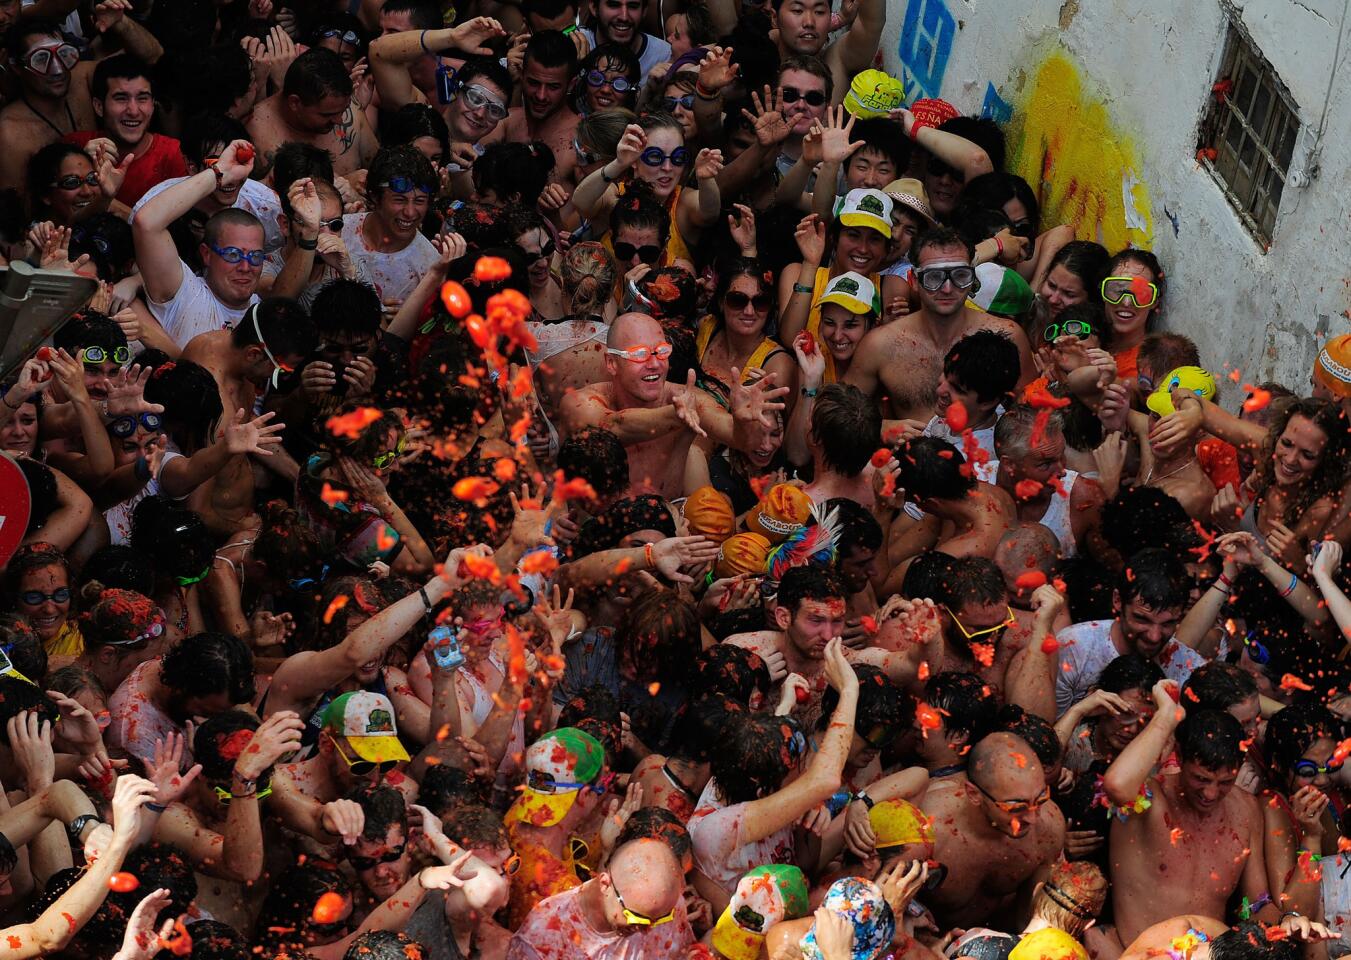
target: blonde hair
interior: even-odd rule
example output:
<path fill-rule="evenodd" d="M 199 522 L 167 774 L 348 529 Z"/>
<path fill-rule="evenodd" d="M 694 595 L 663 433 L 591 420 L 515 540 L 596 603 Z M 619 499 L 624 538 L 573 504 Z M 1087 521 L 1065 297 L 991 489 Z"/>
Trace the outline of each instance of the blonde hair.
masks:
<path fill-rule="evenodd" d="M 568 302 L 568 314 L 575 317 L 587 314 L 602 314 L 609 298 L 613 296 L 617 273 L 615 263 L 610 253 L 602 244 L 592 241 L 586 241 L 572 246 L 563 257 L 560 269 L 563 293 Z"/>
<path fill-rule="evenodd" d="M 607 162 L 616 156 L 617 146 L 627 125 L 637 120 L 637 115 L 632 111 L 625 108 L 614 108 L 595 112 L 583 118 L 578 122 L 575 132 L 576 141 L 588 152 L 599 158 L 604 158 Z"/>
<path fill-rule="evenodd" d="M 1100 868 L 1087 860 L 1054 863 L 1048 879 L 1038 887 L 1032 902 L 1032 916 L 1077 938 L 1081 937 L 1090 922 L 1098 916 L 1105 902 L 1107 890 L 1107 880 Z"/>

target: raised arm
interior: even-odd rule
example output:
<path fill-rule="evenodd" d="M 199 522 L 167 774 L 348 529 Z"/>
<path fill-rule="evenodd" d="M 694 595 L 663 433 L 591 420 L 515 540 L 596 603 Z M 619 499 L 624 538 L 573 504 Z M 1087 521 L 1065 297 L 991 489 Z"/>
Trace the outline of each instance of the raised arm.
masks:
<path fill-rule="evenodd" d="M 799 333 L 806 329 L 810 314 L 815 278 L 824 256 L 826 240 L 825 220 L 815 214 L 811 214 L 801 220 L 795 230 L 795 239 L 802 256 L 801 263 L 794 274 L 791 265 L 782 272 L 779 281 L 778 297 L 780 314 L 779 323 L 779 339 L 784 344 L 792 344 Z"/>
<path fill-rule="evenodd" d="M 1170 743 L 1175 729 L 1186 713 L 1169 692 L 1177 689 L 1177 684 L 1169 680 L 1162 680 L 1155 684 L 1152 693 L 1156 709 L 1154 716 L 1146 727 L 1111 764 L 1104 775 L 1104 790 L 1113 804 L 1123 806 L 1134 802 L 1139 796 Z"/>
<path fill-rule="evenodd" d="M 1343 552 L 1342 547 L 1335 541 L 1318 541 L 1318 551 L 1311 564 L 1312 576 L 1326 603 L 1326 611 L 1335 621 L 1346 644 L 1351 647 L 1351 601 L 1336 583 L 1334 576 L 1341 567 Z"/>
<path fill-rule="evenodd" d="M 966 182 L 979 175 L 993 171 L 993 164 L 987 153 L 978 145 L 960 136 L 942 131 L 932 126 L 920 124 L 916 130 L 916 118 L 910 110 L 902 108 L 891 112 L 891 118 L 900 120 L 905 134 L 940 160 L 954 169 L 961 171 Z"/>
<path fill-rule="evenodd" d="M 1025 648 L 1014 656 L 1009 666 L 1006 684 L 1006 700 L 1047 721 L 1054 721 L 1056 713 L 1054 678 L 1058 662 L 1056 654 L 1057 646 L 1053 643 L 1044 643 L 1045 638 L 1054 635 L 1054 625 L 1056 618 L 1065 606 L 1065 598 L 1051 584 L 1044 584 L 1035 590 L 1031 599 L 1035 614 L 1032 630 Z"/>
<path fill-rule="evenodd" d="M 56 483 L 57 493 L 57 507 L 51 513 L 43 525 L 26 536 L 23 542 L 28 543 L 43 541 L 50 543 L 62 550 L 67 550 L 78 540 L 88 526 L 94 511 L 92 500 L 83 490 L 59 470 L 49 467 Z"/>
<path fill-rule="evenodd" d="M 836 61 L 846 77 L 851 78 L 857 73 L 871 66 L 878 50 L 886 19 L 885 0 L 860 0 L 856 19 L 843 36 L 833 43 L 826 53 L 827 62 Z M 837 95 L 841 101 L 845 91 L 839 89 L 837 84 Z"/>
<path fill-rule="evenodd" d="M 452 28 L 405 31 L 377 38 L 369 47 L 369 62 L 383 111 L 393 112 L 416 99 L 414 88 L 407 66 L 424 56 L 438 56 L 452 50 L 469 55 L 488 55 L 493 52 L 483 44 L 496 37 L 505 36 L 506 32 L 496 20 L 486 17 L 478 17 Z"/>
<path fill-rule="evenodd" d="M 618 192 L 612 186 L 633 167 L 647 144 L 645 132 L 637 124 L 629 124 L 625 129 L 617 145 L 615 158 L 585 177 L 574 190 L 571 200 L 575 209 L 584 217 L 594 219 L 606 213 L 613 207 Z"/>
<path fill-rule="evenodd" d="M 159 477 L 160 491 L 171 497 L 182 498 L 219 473 L 233 456 L 246 454 L 268 456 L 281 442 L 280 432 L 286 425 L 282 423 L 268 423 L 276 416 L 272 411 L 245 422 L 245 409 L 239 408 L 224 426 L 215 442 L 187 457 L 174 458 L 164 465 Z"/>

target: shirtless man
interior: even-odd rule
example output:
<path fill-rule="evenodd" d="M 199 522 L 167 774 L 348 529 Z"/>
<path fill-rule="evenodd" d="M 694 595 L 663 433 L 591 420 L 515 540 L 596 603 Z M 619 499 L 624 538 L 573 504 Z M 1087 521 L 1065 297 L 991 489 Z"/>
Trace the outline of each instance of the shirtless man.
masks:
<path fill-rule="evenodd" d="M 952 556 L 992 556 L 1000 540 L 1017 523 L 1012 498 L 996 486 L 978 481 L 963 470 L 966 465 L 962 455 L 948 442 L 937 438 L 919 436 L 897 447 L 894 463 L 899 465 L 896 475 L 896 490 L 915 503 L 905 505 L 905 515 L 896 522 L 904 529 L 901 537 L 893 529 L 890 558 L 894 567 L 925 549 L 937 549 Z M 893 578 L 904 571 L 893 570 Z"/>
<path fill-rule="evenodd" d="M 506 121 L 499 125 L 490 139 L 517 142 L 541 141 L 552 150 L 555 164 L 551 179 L 559 184 L 571 184 L 576 163 L 574 136 L 580 117 L 571 107 L 567 94 L 577 68 L 576 46 L 560 32 L 551 30 L 534 34 L 525 48 L 521 73 L 522 104 L 512 108 Z"/>
<path fill-rule="evenodd" d="M 284 142 L 302 142 L 325 150 L 332 156 L 334 175 L 347 177 L 368 166 L 379 145 L 362 112 L 352 108 L 352 80 L 338 56 L 327 49 L 313 48 L 298 56 L 287 70 L 282 90 L 255 106 L 247 127 L 251 138 L 264 158 L 263 166 L 269 166 L 277 148 Z"/>
<path fill-rule="evenodd" d="M 65 41 L 56 22 L 40 18 L 24 19 L 22 29 L 10 33 L 6 40 L 11 75 L 18 80 L 18 97 L 0 109 L 0 140 L 6 147 L 0 154 L 0 189 L 25 190 L 27 163 L 39 149 L 77 131 L 92 129 L 96 120 L 89 94 L 89 82 L 93 69 L 92 61 L 81 61 L 78 49 Z"/>
<path fill-rule="evenodd" d="M 684 495 L 684 470 L 689 448 L 696 436 L 711 436 L 720 444 L 746 451 L 755 449 L 765 431 L 773 428 L 787 387 L 774 388 L 772 376 L 743 385 L 738 371 L 734 371 L 730 414 L 707 393 L 695 387 L 693 370 L 685 386 L 666 382 L 671 349 L 660 324 L 646 314 L 622 314 L 609 329 L 605 364 L 611 380 L 581 389 L 565 397 L 560 408 L 560 428 L 564 437 L 589 426 L 603 427 L 616 434 L 628 449 L 630 472 L 629 497 L 652 492 L 671 500 Z"/>
<path fill-rule="evenodd" d="M 1113 905 L 1118 941 L 1129 944 L 1148 927 L 1180 912 L 1224 917 L 1228 900 L 1237 892 L 1255 905 L 1267 891 L 1262 812 L 1255 796 L 1233 788 L 1242 758 L 1243 727 L 1232 715 L 1214 710 L 1185 714 L 1176 683 L 1162 679 L 1152 690 L 1156 711 L 1148 726 L 1119 755 L 1104 774 L 1103 789 L 1115 807 L 1129 806 L 1148 791 L 1153 799 L 1146 810 L 1112 822 L 1110 849 Z M 1180 766 L 1168 773 L 1156 771 L 1175 743 Z M 1281 910 L 1268 902 L 1256 916 L 1272 922 Z"/>
<path fill-rule="evenodd" d="M 927 422 L 934 412 L 943 359 L 952 345 L 975 330 L 990 329 L 1008 336 L 1018 346 L 1021 372 L 1019 386 L 1036 376 L 1027 337 L 1016 323 L 983 312 L 967 303 L 975 282 L 972 247 L 956 232 L 940 226 L 918 237 L 912 250 L 921 308 L 891 323 L 873 329 L 862 339 L 844 380 L 871 394 L 881 393 L 887 398 L 891 418 Z"/>
<path fill-rule="evenodd" d="M 1051 801 L 1042 766 L 1032 749 L 1021 739 L 1009 733 L 994 733 L 979 741 L 970 752 L 966 783 L 960 788 L 927 793 L 920 807 L 933 821 L 935 832 L 935 859 L 948 867 L 947 879 L 924 901 L 934 912 L 942 929 L 979 925 L 996 927 L 1012 920 L 1011 911 L 1019 894 L 1044 878 L 1064 846 L 1065 820 L 1058 807 Z"/>
<path fill-rule="evenodd" d="M 811 453 L 814 467 L 812 483 L 805 488 L 815 503 L 822 503 L 836 497 L 848 498 L 869 509 L 875 505 L 869 460 L 881 441 L 882 420 L 876 402 L 848 384 L 829 384 L 821 389 L 819 396 L 802 395 L 798 402 L 811 405 L 809 427 L 806 438 L 806 448 Z"/>
<path fill-rule="evenodd" d="M 198 363 L 212 373 L 220 390 L 222 407 L 227 417 L 239 410 L 253 411 L 255 402 L 280 370 L 296 370 L 316 348 L 319 340 L 314 326 L 296 302 L 279 297 L 251 306 L 233 329 L 210 331 L 194 337 L 183 350 L 182 358 Z M 217 535 L 231 536 L 255 520 L 253 499 L 254 481 L 251 461 L 245 456 L 231 455 L 214 474 L 192 492 L 191 506 Z"/>

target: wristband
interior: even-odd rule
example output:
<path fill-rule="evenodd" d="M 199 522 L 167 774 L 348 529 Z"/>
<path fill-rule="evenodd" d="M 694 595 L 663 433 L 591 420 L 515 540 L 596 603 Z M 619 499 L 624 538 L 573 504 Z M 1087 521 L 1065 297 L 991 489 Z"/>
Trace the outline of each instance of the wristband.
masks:
<path fill-rule="evenodd" d="M 1292 572 L 1290 581 L 1284 590 L 1281 591 L 1280 596 L 1282 598 L 1287 598 L 1294 592 L 1298 584 L 1298 576 Z"/>
<path fill-rule="evenodd" d="M 1226 596 L 1230 596 L 1232 591 L 1224 586 L 1217 580 L 1210 585 L 1210 589 L 1215 590 Z"/>
<path fill-rule="evenodd" d="M 603 181 L 608 184 L 612 184 L 617 182 L 622 177 L 622 173 L 612 178 L 607 171 L 608 163 L 600 168 L 600 170 Z"/>
<path fill-rule="evenodd" d="M 997 258 L 1002 258 L 1004 254 L 1004 245 L 1001 238 L 997 235 L 993 237 L 993 238 L 997 246 Z"/>
<path fill-rule="evenodd" d="M 7 393 L 2 397 L 0 397 L 3 401 L 6 407 L 16 412 L 23 404 L 22 400 L 18 406 L 9 405 Z"/>
<path fill-rule="evenodd" d="M 647 564 L 650 569 L 656 569 L 653 545 L 650 543 L 644 545 L 644 557 Z"/>
<path fill-rule="evenodd" d="M 800 389 L 803 397 L 810 399 L 817 397 L 820 388 L 810 388 L 804 387 Z"/>
<path fill-rule="evenodd" d="M 814 287 L 798 283 L 794 283 L 792 289 L 795 294 L 799 293 L 809 295 L 814 294 Z"/>
<path fill-rule="evenodd" d="M 723 95 L 720 91 L 710 91 L 700 82 L 696 80 L 695 87 L 695 94 L 698 99 L 709 101 L 713 101 L 721 99 Z"/>
<path fill-rule="evenodd" d="M 423 29 L 420 33 L 419 41 L 422 49 L 426 54 L 435 56 L 434 52 L 430 50 L 426 44 L 425 40 L 428 30 Z"/>
<path fill-rule="evenodd" d="M 861 790 L 854 794 L 853 795 L 853 801 L 862 801 L 867 809 L 871 810 L 875 806 L 875 801 L 867 795 L 865 791 Z"/>
<path fill-rule="evenodd" d="M 1226 587 L 1232 588 L 1234 582 L 1228 578 L 1222 571 L 1218 576 L 1216 582 Z"/>
<path fill-rule="evenodd" d="M 223 174 L 218 165 L 219 164 L 209 167 L 209 168 L 213 174 L 216 182 L 216 187 L 219 188 L 223 185 Z"/>
<path fill-rule="evenodd" d="M 420 586 L 418 590 L 420 596 L 423 603 L 426 615 L 430 615 L 432 612 L 434 607 L 425 589 L 425 586 Z"/>
<path fill-rule="evenodd" d="M 318 245 L 317 238 L 311 240 L 307 240 L 302 237 L 296 239 L 296 246 L 302 250 L 312 251 L 316 250 Z"/>
<path fill-rule="evenodd" d="M 145 808 L 157 813 L 162 813 L 167 809 L 167 805 L 150 802 L 145 802 Z"/>

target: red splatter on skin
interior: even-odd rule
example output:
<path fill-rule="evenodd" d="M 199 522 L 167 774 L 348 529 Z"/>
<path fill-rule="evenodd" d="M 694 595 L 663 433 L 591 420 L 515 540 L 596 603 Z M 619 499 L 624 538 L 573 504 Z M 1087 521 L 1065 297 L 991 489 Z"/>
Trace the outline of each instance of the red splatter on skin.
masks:
<path fill-rule="evenodd" d="M 472 302 L 468 293 L 462 285 L 455 281 L 446 281 L 442 286 L 440 294 L 443 305 L 450 314 L 457 319 L 463 320 L 469 313 L 472 308 Z"/>
<path fill-rule="evenodd" d="M 1024 754 L 1015 751 L 1011 754 L 1017 766 L 1021 769 L 1025 769 L 1027 765 L 1027 759 Z"/>
<path fill-rule="evenodd" d="M 139 880 L 132 874 L 125 872 L 119 872 L 112 875 L 108 881 L 108 886 L 110 890 L 120 893 L 128 893 L 136 890 L 139 886 Z"/>
<path fill-rule="evenodd" d="M 24 942 L 18 937 L 13 935 L 8 935 L 7 938 L 8 944 L 11 949 L 17 950 L 21 948 Z"/>
<path fill-rule="evenodd" d="M 340 436 L 355 440 L 360 438 L 362 432 L 366 427 L 382 418 L 383 414 L 381 410 L 371 407 L 362 407 L 347 414 L 331 417 L 326 421 L 326 428 L 335 436 Z"/>
<path fill-rule="evenodd" d="M 1033 591 L 1046 583 L 1047 579 L 1045 574 L 1038 570 L 1030 570 L 1019 574 L 1015 581 L 1016 588 L 1020 591 Z"/>
<path fill-rule="evenodd" d="M 346 904 L 344 897 L 336 892 L 330 891 L 321 895 L 314 905 L 311 916 L 313 921 L 320 924 L 329 924 L 337 922 L 341 917 Z"/>
<path fill-rule="evenodd" d="M 1030 479 L 1025 479 L 1017 482 L 1015 486 L 1015 496 L 1021 500 L 1029 500 L 1035 497 L 1040 493 L 1044 486 L 1041 482 Z"/>
<path fill-rule="evenodd" d="M 1181 695 L 1180 689 L 1176 682 L 1172 681 L 1168 681 L 1165 685 L 1165 689 L 1169 696 L 1173 699 L 1175 703 L 1180 703 Z"/>
<path fill-rule="evenodd" d="M 61 915 L 66 921 L 71 932 L 74 933 L 77 929 L 77 924 L 74 918 L 68 913 L 63 911 Z"/>
<path fill-rule="evenodd" d="M 869 460 L 874 468 L 880 469 L 886 466 L 892 458 L 892 453 L 890 449 L 886 447 L 882 447 L 875 451 Z"/>
<path fill-rule="evenodd" d="M 1307 692 L 1313 690 L 1313 687 L 1297 676 L 1286 672 L 1282 677 L 1279 685 L 1282 690 L 1288 691 L 1297 690 Z"/>
<path fill-rule="evenodd" d="M 966 429 L 969 421 L 969 414 L 964 404 L 960 401 L 954 400 L 949 405 L 945 414 L 945 419 L 950 429 L 955 433 L 960 433 Z"/>
<path fill-rule="evenodd" d="M 242 143 L 236 150 L 236 160 L 242 164 L 247 164 L 252 162 L 255 156 L 255 150 L 252 144 L 248 143 Z"/>

